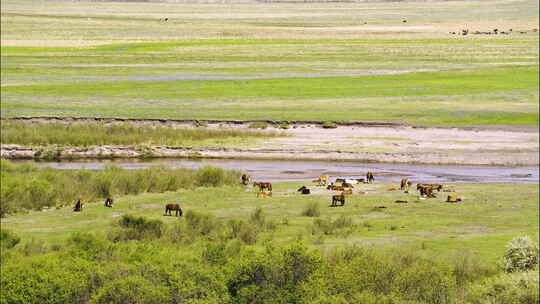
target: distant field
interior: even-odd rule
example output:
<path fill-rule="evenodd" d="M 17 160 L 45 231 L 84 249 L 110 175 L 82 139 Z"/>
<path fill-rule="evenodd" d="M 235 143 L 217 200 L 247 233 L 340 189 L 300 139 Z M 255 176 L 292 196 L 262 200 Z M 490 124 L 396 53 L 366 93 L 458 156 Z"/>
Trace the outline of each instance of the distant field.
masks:
<path fill-rule="evenodd" d="M 412 3 L 339 3 L 283 4 L 198 4 L 64 2 L 2 1 L 1 115 L 6 117 L 21 116 L 79 116 L 204 119 L 338 120 L 342 121 L 395 120 L 426 125 L 538 125 L 538 32 L 530 31 L 538 25 L 538 3 L 533 1 L 487 1 Z M 515 31 L 510 35 L 470 35 L 465 37 L 448 34 L 462 28 L 486 31 L 496 28 Z"/>

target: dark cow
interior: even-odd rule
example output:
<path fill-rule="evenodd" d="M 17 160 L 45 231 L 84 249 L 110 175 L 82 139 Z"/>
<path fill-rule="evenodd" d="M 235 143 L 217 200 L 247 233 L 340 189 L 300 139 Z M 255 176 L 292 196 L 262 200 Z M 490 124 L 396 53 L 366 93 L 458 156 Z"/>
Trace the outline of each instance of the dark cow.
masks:
<path fill-rule="evenodd" d="M 172 211 L 175 211 L 175 216 L 182 216 L 183 213 L 181 208 L 179 204 L 167 204 L 165 207 L 165 216 L 167 215 L 172 216 Z"/>
<path fill-rule="evenodd" d="M 83 204 L 80 199 L 78 199 L 73 209 L 74 212 L 81 212 L 83 207 Z"/>
<path fill-rule="evenodd" d="M 105 208 L 106 207 L 112 208 L 113 206 L 114 201 L 112 196 L 108 196 L 105 201 L 104 204 Z"/>
<path fill-rule="evenodd" d="M 310 189 L 309 189 L 305 186 L 303 186 L 296 191 L 301 192 L 301 194 L 307 195 L 310 194 Z"/>
<path fill-rule="evenodd" d="M 372 172 L 367 172 L 366 177 L 366 179 L 367 183 L 371 183 L 374 182 L 374 177 Z"/>
<path fill-rule="evenodd" d="M 251 177 L 251 176 L 247 174 L 242 174 L 241 178 L 242 180 L 242 184 L 244 185 L 248 185 L 249 181 L 250 183 Z"/>
<path fill-rule="evenodd" d="M 332 198 L 332 207 L 336 207 L 337 206 L 337 202 L 340 202 L 340 206 L 344 206 L 345 202 L 345 195 L 341 194 L 339 195 L 333 195 Z"/>

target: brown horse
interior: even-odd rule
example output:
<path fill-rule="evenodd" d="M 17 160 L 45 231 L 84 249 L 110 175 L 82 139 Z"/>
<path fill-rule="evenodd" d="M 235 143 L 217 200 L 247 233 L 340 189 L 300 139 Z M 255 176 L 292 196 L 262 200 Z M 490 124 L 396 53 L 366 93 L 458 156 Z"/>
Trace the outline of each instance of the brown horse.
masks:
<path fill-rule="evenodd" d="M 73 209 L 74 212 L 81 212 L 83 207 L 83 204 L 80 199 L 78 199 Z"/>
<path fill-rule="evenodd" d="M 401 181 L 400 186 L 400 190 L 408 190 L 409 188 L 412 184 L 413 183 L 409 181 L 408 178 L 403 178 Z"/>
<path fill-rule="evenodd" d="M 242 174 L 241 179 L 242 179 L 242 183 L 243 185 L 247 185 L 250 181 L 251 180 L 251 176 L 247 174 Z"/>
<path fill-rule="evenodd" d="M 112 196 L 109 195 L 106 199 L 104 203 L 104 206 L 107 207 L 112 207 L 114 201 Z"/>
<path fill-rule="evenodd" d="M 258 186 L 260 191 L 262 191 L 266 189 L 270 191 L 272 191 L 272 184 L 268 182 L 254 182 L 253 184 L 254 188 L 256 186 Z"/>
<path fill-rule="evenodd" d="M 340 202 L 340 206 L 344 206 L 345 202 L 345 195 L 341 194 L 339 195 L 333 195 L 332 198 L 332 203 L 331 207 L 335 207 L 337 206 L 337 202 Z"/>
<path fill-rule="evenodd" d="M 175 216 L 182 216 L 183 213 L 181 208 L 179 204 L 167 204 L 165 207 L 165 216 L 167 215 L 172 216 L 172 211 L 175 211 Z"/>
<path fill-rule="evenodd" d="M 366 177 L 366 179 L 367 183 L 371 183 L 374 182 L 374 177 L 372 172 L 367 172 Z"/>

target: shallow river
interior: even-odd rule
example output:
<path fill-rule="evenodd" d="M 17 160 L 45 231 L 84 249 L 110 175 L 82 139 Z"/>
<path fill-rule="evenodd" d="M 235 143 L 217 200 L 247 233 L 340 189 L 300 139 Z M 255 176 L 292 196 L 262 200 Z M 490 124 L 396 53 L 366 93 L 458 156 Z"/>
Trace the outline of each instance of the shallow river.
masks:
<path fill-rule="evenodd" d="M 33 162 L 40 165 L 63 169 L 85 169 L 98 170 L 107 165 L 113 164 L 126 169 L 139 169 L 158 165 L 162 165 L 173 168 L 198 168 L 202 166 L 209 165 L 246 172 L 252 175 L 253 179 L 272 182 L 283 181 L 309 181 L 321 175 L 329 175 L 333 178 L 340 177 L 364 177 L 367 171 L 373 172 L 376 181 L 385 182 L 399 182 L 404 176 L 415 182 L 438 183 L 539 183 L 539 167 L 465 166 L 412 165 L 394 164 L 379 164 L 354 162 L 298 161 L 244 160 L 210 159 L 199 160 L 177 159 L 159 159 L 148 161 L 130 160 L 76 161 L 48 162 L 20 161 L 16 162 Z"/>

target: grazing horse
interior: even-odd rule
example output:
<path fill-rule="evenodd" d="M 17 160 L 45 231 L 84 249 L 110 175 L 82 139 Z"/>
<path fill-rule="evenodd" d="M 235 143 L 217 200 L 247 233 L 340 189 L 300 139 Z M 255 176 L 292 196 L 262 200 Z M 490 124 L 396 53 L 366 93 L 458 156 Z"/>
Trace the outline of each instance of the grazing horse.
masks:
<path fill-rule="evenodd" d="M 401 181 L 400 186 L 400 190 L 408 190 L 409 188 L 412 184 L 413 183 L 409 181 L 408 178 L 403 178 Z"/>
<path fill-rule="evenodd" d="M 167 215 L 172 216 L 172 211 L 175 211 L 175 216 L 182 216 L 183 213 L 181 208 L 179 204 L 167 204 L 165 207 L 165 216 Z"/>
<path fill-rule="evenodd" d="M 424 184 L 425 185 L 420 184 L 418 186 L 417 184 L 417 189 L 420 193 L 420 196 L 424 196 L 430 198 L 434 198 L 436 197 L 434 193 L 433 195 L 433 190 L 434 188 L 432 186 Z"/>
<path fill-rule="evenodd" d="M 113 197 L 109 195 L 109 197 L 108 195 L 105 201 L 104 204 L 105 207 L 109 207 L 111 208 L 114 202 Z"/>
<path fill-rule="evenodd" d="M 243 185 L 247 185 L 250 181 L 251 180 L 251 176 L 247 174 L 242 174 L 241 179 L 242 179 L 242 183 Z"/>
<path fill-rule="evenodd" d="M 321 186 L 322 186 L 326 185 L 329 179 L 329 176 L 325 175 L 321 176 L 319 176 L 318 179 L 317 179 L 313 181 L 319 183 L 316 185 Z"/>
<path fill-rule="evenodd" d="M 82 204 L 80 199 L 78 199 L 73 209 L 74 212 L 81 212 L 83 207 L 83 202 Z"/>
<path fill-rule="evenodd" d="M 301 194 L 307 195 L 310 194 L 310 189 L 309 189 L 305 186 L 303 186 L 296 191 L 301 192 Z"/>
<path fill-rule="evenodd" d="M 270 191 L 272 191 L 272 184 L 268 182 L 254 182 L 253 184 L 254 188 L 256 186 L 258 186 L 260 191 L 262 191 L 266 189 Z"/>
<path fill-rule="evenodd" d="M 338 195 L 333 195 L 332 198 L 332 207 L 336 207 L 337 206 L 337 202 L 340 202 L 340 206 L 343 206 L 345 203 L 345 196 L 342 194 Z"/>
<path fill-rule="evenodd" d="M 370 183 L 374 182 L 374 177 L 372 172 L 367 172 L 366 175 L 366 180 L 369 184 Z"/>

